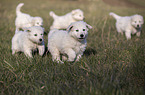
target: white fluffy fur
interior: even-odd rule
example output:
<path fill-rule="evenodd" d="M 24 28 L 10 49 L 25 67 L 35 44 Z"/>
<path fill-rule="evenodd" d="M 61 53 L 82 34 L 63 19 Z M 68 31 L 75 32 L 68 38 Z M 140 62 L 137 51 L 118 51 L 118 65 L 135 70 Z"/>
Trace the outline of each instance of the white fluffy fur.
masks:
<path fill-rule="evenodd" d="M 111 12 L 110 15 L 112 15 L 116 20 L 116 27 L 118 32 L 122 34 L 123 34 L 124 31 L 127 39 L 127 40 L 130 39 L 131 39 L 131 34 L 135 34 L 135 32 L 138 37 L 140 36 L 142 26 L 144 22 L 144 20 L 142 16 L 137 14 L 132 16 L 127 16 L 121 17 L 123 16 L 119 16 L 116 14 Z"/>
<path fill-rule="evenodd" d="M 25 27 L 38 26 L 42 26 L 43 24 L 43 19 L 40 17 L 33 17 L 28 14 L 24 13 L 23 14 L 20 10 L 21 8 L 24 4 L 25 3 L 21 3 L 17 6 L 16 11 L 16 18 L 15 23 L 16 29 L 15 33 L 17 33 L 20 29 L 21 27 L 23 29 Z"/>
<path fill-rule="evenodd" d="M 74 10 L 70 11 L 72 12 L 65 14 L 67 15 L 60 16 L 56 15 L 52 10 L 49 14 L 51 15 L 49 16 L 52 16 L 54 20 L 53 25 L 49 28 L 51 29 L 55 29 L 53 28 L 60 29 L 66 29 L 72 22 L 81 21 L 84 19 L 84 15 L 82 10 L 78 9 Z"/>
<path fill-rule="evenodd" d="M 20 31 L 13 36 L 12 41 L 12 54 L 15 54 L 17 52 L 24 52 L 27 57 L 32 57 L 32 52 L 38 48 L 39 52 L 40 55 L 42 56 L 44 52 L 45 48 L 43 36 L 44 30 L 42 27 L 38 26 L 33 26 L 31 27 L 30 27 L 23 31 Z"/>
<path fill-rule="evenodd" d="M 73 22 L 67 29 L 67 31 L 55 29 L 51 30 L 48 35 L 48 49 L 50 52 L 52 56 L 53 61 L 58 61 L 56 62 L 60 63 L 58 62 L 63 63 L 60 59 L 60 54 L 62 54 L 62 59 L 65 60 L 66 60 L 71 62 L 76 60 L 77 62 L 80 59 L 83 54 L 84 50 L 85 51 L 87 43 L 86 39 L 88 35 L 88 28 L 90 29 L 93 27 L 89 25 L 85 22 L 83 21 L 79 21 L 77 22 Z"/>

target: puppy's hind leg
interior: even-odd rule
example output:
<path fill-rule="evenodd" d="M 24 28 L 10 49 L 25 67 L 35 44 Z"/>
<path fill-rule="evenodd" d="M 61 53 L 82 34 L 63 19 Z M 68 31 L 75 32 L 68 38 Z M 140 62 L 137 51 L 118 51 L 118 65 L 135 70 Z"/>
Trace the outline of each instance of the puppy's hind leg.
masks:
<path fill-rule="evenodd" d="M 68 59 L 68 57 L 66 55 L 62 55 L 62 59 L 63 61 L 67 61 Z"/>
<path fill-rule="evenodd" d="M 121 34 L 122 36 L 123 34 L 123 32 L 120 28 L 118 24 L 116 24 L 116 26 L 117 32 Z"/>
<path fill-rule="evenodd" d="M 12 55 L 14 55 L 16 51 L 14 50 L 12 50 Z"/>

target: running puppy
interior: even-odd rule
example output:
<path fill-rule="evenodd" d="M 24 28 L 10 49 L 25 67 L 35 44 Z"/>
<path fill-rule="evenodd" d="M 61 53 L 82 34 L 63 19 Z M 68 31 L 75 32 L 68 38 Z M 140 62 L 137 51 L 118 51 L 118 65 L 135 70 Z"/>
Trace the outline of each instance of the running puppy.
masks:
<path fill-rule="evenodd" d="M 44 30 L 42 27 L 38 26 L 33 26 L 31 27 L 30 27 L 23 31 L 20 31 L 13 36 L 12 41 L 12 54 L 15 54 L 17 52 L 24 52 L 26 56 L 32 58 L 32 52 L 36 50 L 37 48 L 39 51 L 39 55 L 40 55 L 42 56 L 44 52 L 45 48 L 43 36 Z"/>
<path fill-rule="evenodd" d="M 60 59 L 60 54 L 62 54 L 62 59 L 65 60 L 72 62 L 74 61 L 78 61 L 81 57 L 82 56 L 84 51 L 85 51 L 87 44 L 86 37 L 87 39 L 88 33 L 88 28 L 90 29 L 93 27 L 89 25 L 85 22 L 83 21 L 79 21 L 77 22 L 73 22 L 67 29 L 67 31 L 55 29 L 51 30 L 48 35 L 48 49 L 50 52 L 52 56 L 53 61 L 55 61 L 59 63 L 63 63 Z"/>
<path fill-rule="evenodd" d="M 121 17 L 123 16 L 118 16 L 118 15 L 112 12 L 109 14 L 112 16 L 116 19 L 116 24 L 117 32 L 123 34 L 124 31 L 127 39 L 127 40 L 131 39 L 131 34 L 135 34 L 135 32 L 138 37 L 139 37 L 141 32 L 142 26 L 144 22 L 144 20 L 142 16 L 137 14 L 136 14 L 132 16 L 127 16 Z"/>
<path fill-rule="evenodd" d="M 65 14 L 67 15 L 59 16 L 57 15 L 52 11 L 49 13 L 51 17 L 53 17 L 54 20 L 52 26 L 51 25 L 50 29 L 55 29 L 53 28 L 60 29 L 66 29 L 72 22 L 81 21 L 84 19 L 84 15 L 82 10 L 78 9 L 74 10 L 70 11 L 72 12 Z"/>
<path fill-rule="evenodd" d="M 25 27 L 38 26 L 42 26 L 43 24 L 43 19 L 40 17 L 33 17 L 28 14 L 24 13 L 23 14 L 20 10 L 21 8 L 24 4 L 25 3 L 21 3 L 17 6 L 16 11 L 16 18 L 15 23 L 16 29 L 15 33 L 16 33 Z"/>

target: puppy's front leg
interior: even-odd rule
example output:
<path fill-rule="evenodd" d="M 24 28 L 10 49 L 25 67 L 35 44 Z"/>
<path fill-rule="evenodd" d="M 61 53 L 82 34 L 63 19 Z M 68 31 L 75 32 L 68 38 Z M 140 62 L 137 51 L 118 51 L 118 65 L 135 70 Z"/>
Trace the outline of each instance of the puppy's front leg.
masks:
<path fill-rule="evenodd" d="M 58 54 L 52 54 L 52 58 L 54 62 L 55 61 L 58 63 L 64 64 L 62 63 L 65 63 L 60 60 L 60 55 Z"/>
<path fill-rule="evenodd" d="M 76 56 L 76 54 L 74 50 L 70 48 L 69 48 L 65 50 L 65 52 L 68 56 L 68 61 L 72 61 L 71 62 L 75 60 Z"/>
<path fill-rule="evenodd" d="M 129 30 L 128 29 L 125 33 L 127 40 L 131 39 L 131 31 Z"/>
<path fill-rule="evenodd" d="M 79 61 L 82 55 L 83 54 L 79 54 L 77 57 L 76 61 Z"/>
<path fill-rule="evenodd" d="M 141 31 L 140 31 L 136 33 L 137 37 L 140 37 Z"/>
<path fill-rule="evenodd" d="M 38 45 L 39 55 L 43 56 L 42 55 L 44 54 L 45 50 L 45 45 Z"/>
<path fill-rule="evenodd" d="M 32 53 L 33 52 L 29 49 L 28 49 L 24 51 L 24 53 L 27 57 L 32 58 L 33 58 Z"/>

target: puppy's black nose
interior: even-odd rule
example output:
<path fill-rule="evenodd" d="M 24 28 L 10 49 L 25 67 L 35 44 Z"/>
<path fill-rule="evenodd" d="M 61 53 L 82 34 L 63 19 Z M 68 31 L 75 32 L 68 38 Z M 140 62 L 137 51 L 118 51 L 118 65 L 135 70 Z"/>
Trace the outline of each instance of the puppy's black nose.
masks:
<path fill-rule="evenodd" d="M 79 36 L 82 38 L 85 36 L 82 34 Z"/>
<path fill-rule="evenodd" d="M 139 25 L 136 26 L 139 27 Z"/>
<path fill-rule="evenodd" d="M 39 41 L 42 41 L 42 39 L 39 39 Z"/>

